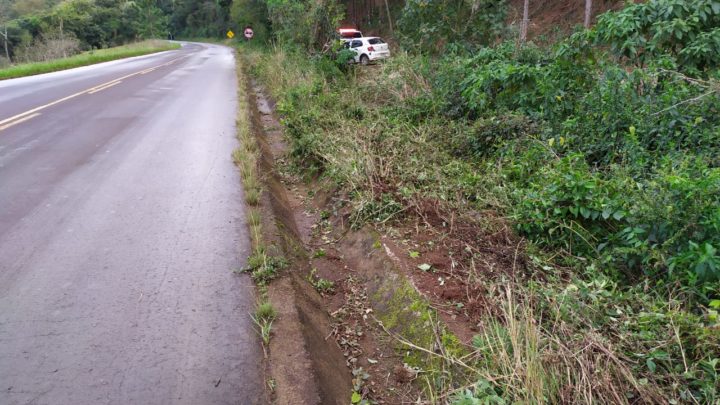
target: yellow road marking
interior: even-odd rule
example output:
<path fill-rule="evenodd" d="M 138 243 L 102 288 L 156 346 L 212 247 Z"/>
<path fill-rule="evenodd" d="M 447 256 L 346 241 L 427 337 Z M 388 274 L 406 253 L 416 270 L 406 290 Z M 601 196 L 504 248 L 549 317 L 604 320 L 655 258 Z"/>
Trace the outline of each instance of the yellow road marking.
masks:
<path fill-rule="evenodd" d="M 92 90 L 87 92 L 87 94 L 93 94 L 97 92 L 101 91 L 114 86 L 123 82 L 121 81 L 117 80 L 119 81 L 112 82 L 104 86 L 100 87 L 96 87 L 96 88 Z"/>
<path fill-rule="evenodd" d="M 19 119 L 6 124 L 0 126 L 0 131 L 4 130 L 15 125 L 31 119 L 42 114 L 38 113 L 34 113 L 30 115 L 28 115 Z"/>
<path fill-rule="evenodd" d="M 192 55 L 184 55 L 154 67 L 133 73 L 124 76 L 82 91 L 70 95 L 43 105 L 36 107 L 32 109 L 0 121 L 0 130 L 4 129 L 16 124 L 36 116 L 38 115 L 33 115 L 29 118 L 20 120 L 22 118 L 30 115 L 42 110 L 79 96 L 85 94 L 92 94 L 103 89 L 119 83 L 123 80 L 134 76 L 146 73 L 150 69 L 155 69 L 169 65 L 181 59 L 191 56 Z M 12 124 L 5 126 L 12 121 Z"/>

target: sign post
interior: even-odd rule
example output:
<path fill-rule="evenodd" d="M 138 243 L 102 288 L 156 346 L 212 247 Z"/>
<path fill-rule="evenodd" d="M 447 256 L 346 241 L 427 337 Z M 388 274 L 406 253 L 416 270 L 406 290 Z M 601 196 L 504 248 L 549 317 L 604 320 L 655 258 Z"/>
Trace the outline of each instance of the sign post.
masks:
<path fill-rule="evenodd" d="M 249 40 L 253 38 L 254 34 L 254 32 L 251 26 L 246 26 L 243 33 L 245 38 L 249 41 Z"/>

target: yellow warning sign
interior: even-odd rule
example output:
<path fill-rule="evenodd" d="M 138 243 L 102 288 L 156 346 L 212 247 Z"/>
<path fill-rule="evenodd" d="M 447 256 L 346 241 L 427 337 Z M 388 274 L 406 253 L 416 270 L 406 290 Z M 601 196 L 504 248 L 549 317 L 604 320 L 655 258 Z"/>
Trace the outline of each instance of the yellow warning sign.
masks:
<path fill-rule="evenodd" d="M 232 30 L 228 30 L 227 34 L 226 34 L 229 39 L 232 39 L 235 35 L 233 31 Z"/>

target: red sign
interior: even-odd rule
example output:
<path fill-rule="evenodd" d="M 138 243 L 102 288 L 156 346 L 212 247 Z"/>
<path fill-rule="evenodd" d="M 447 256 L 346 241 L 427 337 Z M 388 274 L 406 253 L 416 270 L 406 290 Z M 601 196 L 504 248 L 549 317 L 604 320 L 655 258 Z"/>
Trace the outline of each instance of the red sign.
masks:
<path fill-rule="evenodd" d="M 249 39 L 253 38 L 254 34 L 254 33 L 251 27 L 250 28 L 249 26 L 244 29 L 244 34 L 245 38 Z"/>

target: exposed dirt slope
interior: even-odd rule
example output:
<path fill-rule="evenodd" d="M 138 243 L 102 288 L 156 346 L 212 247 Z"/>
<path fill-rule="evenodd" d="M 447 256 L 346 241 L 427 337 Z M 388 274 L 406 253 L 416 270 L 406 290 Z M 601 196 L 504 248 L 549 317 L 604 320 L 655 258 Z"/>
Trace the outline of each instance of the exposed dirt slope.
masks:
<path fill-rule="evenodd" d="M 529 34 L 530 39 L 544 36 L 553 37 L 555 33 L 560 34 L 569 32 L 574 26 L 583 24 L 585 2 L 581 0 L 531 0 L 529 4 L 530 17 Z M 593 0 L 592 14 L 594 23 L 595 17 L 609 10 L 620 8 L 626 2 L 618 0 Z M 522 17 L 523 6 L 524 0 L 510 0 L 509 22 L 520 24 Z"/>

